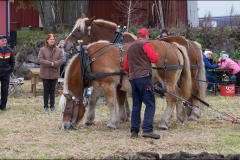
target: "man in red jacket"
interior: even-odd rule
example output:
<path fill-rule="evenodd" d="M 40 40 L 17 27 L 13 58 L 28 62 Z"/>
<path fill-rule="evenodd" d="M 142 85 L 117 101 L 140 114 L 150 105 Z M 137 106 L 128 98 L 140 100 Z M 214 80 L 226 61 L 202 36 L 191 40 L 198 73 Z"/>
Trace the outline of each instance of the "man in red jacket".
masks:
<path fill-rule="evenodd" d="M 141 120 L 141 115 L 142 101 L 146 106 L 142 128 L 143 130 L 142 136 L 145 137 L 157 139 L 160 139 L 160 135 L 153 132 L 153 123 L 155 111 L 155 101 L 153 85 L 152 80 L 152 68 L 151 63 L 156 63 L 158 60 L 158 54 L 154 50 L 150 43 L 147 41 L 149 38 L 149 34 L 148 30 L 143 28 L 139 30 L 137 36 L 137 40 L 129 47 L 127 51 L 127 55 L 124 61 L 124 70 L 129 73 L 130 83 L 131 83 L 132 91 L 133 104 L 131 118 L 131 138 L 137 138 L 140 126 Z"/>

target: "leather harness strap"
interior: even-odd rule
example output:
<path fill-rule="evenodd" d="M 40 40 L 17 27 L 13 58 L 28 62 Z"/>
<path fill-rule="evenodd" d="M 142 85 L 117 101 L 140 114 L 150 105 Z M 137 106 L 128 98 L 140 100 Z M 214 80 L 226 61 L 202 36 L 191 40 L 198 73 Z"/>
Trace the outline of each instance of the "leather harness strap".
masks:
<path fill-rule="evenodd" d="M 183 65 L 181 65 L 179 58 L 177 54 L 171 46 L 170 46 L 173 51 L 177 57 L 178 61 L 179 64 L 177 65 L 167 65 L 168 61 L 168 50 L 167 43 L 162 41 L 162 43 L 164 43 L 166 49 L 166 53 L 164 62 L 164 66 L 162 67 L 152 67 L 152 69 L 163 70 L 164 70 L 164 80 L 163 91 L 166 92 L 167 90 L 167 84 L 166 86 L 167 82 L 167 71 L 170 70 L 182 69 L 183 67 Z"/>
<path fill-rule="evenodd" d="M 189 43 L 191 46 L 194 50 L 194 51 L 196 58 L 196 64 L 194 65 L 190 65 L 191 70 L 192 69 L 195 69 L 199 70 L 200 69 L 200 65 L 198 65 L 198 58 L 196 48 L 188 41 L 190 40 L 184 39 L 186 40 L 188 44 L 187 49 L 188 47 L 188 55 L 189 53 L 189 47 L 190 49 Z"/>

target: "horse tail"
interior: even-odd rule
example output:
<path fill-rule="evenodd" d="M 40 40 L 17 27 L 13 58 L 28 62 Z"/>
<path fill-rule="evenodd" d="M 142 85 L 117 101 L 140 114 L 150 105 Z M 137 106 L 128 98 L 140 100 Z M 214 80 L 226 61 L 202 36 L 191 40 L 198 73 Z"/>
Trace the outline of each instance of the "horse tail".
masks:
<path fill-rule="evenodd" d="M 59 105 L 59 109 L 62 113 L 64 110 L 66 105 L 66 101 L 67 101 L 66 97 L 62 94 L 60 98 Z"/>
<path fill-rule="evenodd" d="M 201 46 L 198 42 L 194 42 L 197 46 L 199 49 L 199 51 L 201 55 L 200 65 L 200 69 L 199 70 L 196 79 L 197 77 L 197 81 L 199 88 L 199 98 L 203 100 L 205 100 L 206 94 L 206 86 L 207 88 L 206 82 L 202 82 L 205 81 L 206 81 L 206 76 L 205 65 L 202 59 L 203 59 L 202 56 L 202 50 Z"/>
<path fill-rule="evenodd" d="M 182 53 L 184 62 L 183 64 L 183 68 L 180 76 L 180 82 L 181 94 L 182 98 L 187 99 L 189 99 L 191 95 L 192 83 L 191 75 L 190 64 L 186 48 L 183 46 L 176 43 L 174 43 L 177 47 Z"/>

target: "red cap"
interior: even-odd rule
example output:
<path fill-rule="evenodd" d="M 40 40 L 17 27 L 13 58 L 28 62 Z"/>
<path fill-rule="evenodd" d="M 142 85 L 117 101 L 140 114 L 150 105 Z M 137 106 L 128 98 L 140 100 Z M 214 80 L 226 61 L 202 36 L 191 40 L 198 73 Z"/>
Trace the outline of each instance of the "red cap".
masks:
<path fill-rule="evenodd" d="M 147 29 L 143 28 L 138 31 L 138 35 L 144 35 L 142 36 L 149 35 L 149 33 Z"/>

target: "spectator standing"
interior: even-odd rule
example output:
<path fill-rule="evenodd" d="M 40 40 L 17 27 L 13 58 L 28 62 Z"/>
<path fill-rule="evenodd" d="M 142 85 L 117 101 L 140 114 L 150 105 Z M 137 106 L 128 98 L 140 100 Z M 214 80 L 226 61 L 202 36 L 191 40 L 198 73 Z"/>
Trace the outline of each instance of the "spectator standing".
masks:
<path fill-rule="evenodd" d="M 163 29 L 161 32 L 161 33 L 157 38 L 157 39 L 167 37 L 168 35 L 168 30 L 167 29 Z"/>
<path fill-rule="evenodd" d="M 40 64 L 40 78 L 41 76 L 43 82 L 44 96 L 43 95 L 44 103 L 44 110 L 48 112 L 48 106 L 49 96 L 50 98 L 50 107 L 51 111 L 55 110 L 54 104 L 55 106 L 55 89 L 57 81 L 57 80 L 60 76 L 60 67 L 64 62 L 62 51 L 60 48 L 56 47 L 56 39 L 54 35 L 49 33 L 46 37 L 45 42 L 45 46 L 41 48 L 38 55 L 38 59 Z"/>
<path fill-rule="evenodd" d="M 64 62 L 60 68 L 60 77 L 63 78 L 64 78 L 65 73 L 65 69 L 69 60 L 69 57 L 68 52 L 67 54 L 64 50 L 64 42 L 66 41 L 62 40 L 61 40 L 58 45 L 58 46 L 62 51 L 64 59 Z"/>
<path fill-rule="evenodd" d="M 15 63 L 14 54 L 11 48 L 7 46 L 7 37 L 1 34 L 0 35 L 0 72 L 1 90 L 1 100 L 0 109 L 4 111 L 7 109 L 6 107 L 8 96 L 8 91 L 10 78 L 10 74 L 13 72 Z"/>
<path fill-rule="evenodd" d="M 124 69 L 129 75 L 130 83 L 132 88 L 132 92 L 133 104 L 131 118 L 131 138 L 137 138 L 138 136 L 141 120 L 141 115 L 142 101 L 146 105 L 142 127 L 143 131 L 142 136 L 150 138 L 159 139 L 161 135 L 153 133 L 153 125 L 155 110 L 155 104 L 154 89 L 152 81 L 152 68 L 151 63 L 156 63 L 158 60 L 158 54 L 154 50 L 150 43 L 147 41 L 149 38 L 149 34 L 148 30 L 143 28 L 139 30 L 137 36 L 137 40 L 129 47 L 127 51 L 127 55 L 124 61 Z"/>

